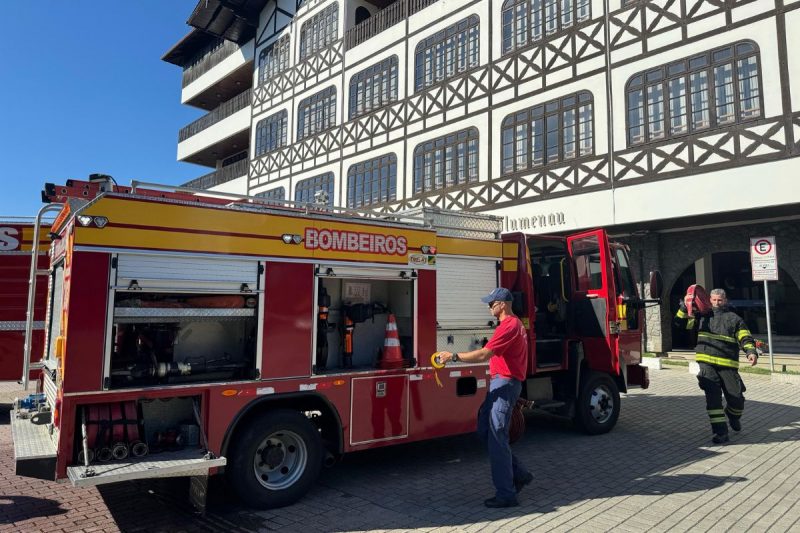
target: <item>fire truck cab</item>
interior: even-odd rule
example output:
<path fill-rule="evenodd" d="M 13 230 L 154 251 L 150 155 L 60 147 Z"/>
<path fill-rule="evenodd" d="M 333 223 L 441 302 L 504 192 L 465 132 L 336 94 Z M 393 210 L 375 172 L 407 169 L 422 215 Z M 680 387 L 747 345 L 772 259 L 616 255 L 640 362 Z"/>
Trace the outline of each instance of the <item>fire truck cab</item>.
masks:
<path fill-rule="evenodd" d="M 44 196 L 62 208 L 50 231 L 49 290 L 44 347 L 35 365 L 37 394 L 15 401 L 12 419 L 17 474 L 87 486 L 149 477 L 190 476 L 194 503 L 203 509 L 208 474 L 224 472 L 243 501 L 256 508 L 290 505 L 312 487 L 323 465 L 333 465 L 343 453 L 474 431 L 476 412 L 485 395 L 489 378 L 487 364 L 453 364 L 436 372 L 430 358 L 437 350 L 468 351 L 485 345 L 496 326 L 480 298 L 499 285 L 509 288 L 530 340 L 529 371 L 522 395 L 536 407 L 573 418 L 587 433 L 603 433 L 614 427 L 620 412 L 620 391 L 648 384 L 647 369 L 639 365 L 643 305 L 623 246 L 609 242 L 603 229 L 564 238 L 505 233 L 499 217 L 425 209 L 381 214 L 144 184 L 120 187 L 102 176 L 86 182 L 72 181 L 63 186 L 47 185 Z M 660 277 L 655 275 L 651 291 L 659 292 Z"/>

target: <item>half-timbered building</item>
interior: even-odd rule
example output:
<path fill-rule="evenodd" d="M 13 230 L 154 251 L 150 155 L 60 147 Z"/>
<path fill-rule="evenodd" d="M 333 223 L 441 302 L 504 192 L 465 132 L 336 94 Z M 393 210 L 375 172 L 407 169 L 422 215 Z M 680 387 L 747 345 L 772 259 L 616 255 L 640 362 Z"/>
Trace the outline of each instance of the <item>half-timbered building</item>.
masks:
<path fill-rule="evenodd" d="M 192 31 L 163 57 L 184 68 L 182 102 L 210 112 L 179 132 L 178 159 L 214 168 L 188 185 L 294 201 L 322 200 L 341 206 L 397 211 L 422 205 L 502 214 L 508 231 L 561 234 L 601 225 L 632 245 L 633 272 L 641 280 L 652 268 L 663 271 L 668 304 L 649 313 L 647 350 L 660 352 L 692 343 L 671 328 L 669 319 L 686 287 L 693 282 L 724 289 L 757 336 L 766 336 L 764 286 L 750 280 L 749 237 L 776 236 L 781 280 L 770 284 L 776 349 L 800 351 L 800 58 L 800 0 L 201 0 L 188 20 Z"/>

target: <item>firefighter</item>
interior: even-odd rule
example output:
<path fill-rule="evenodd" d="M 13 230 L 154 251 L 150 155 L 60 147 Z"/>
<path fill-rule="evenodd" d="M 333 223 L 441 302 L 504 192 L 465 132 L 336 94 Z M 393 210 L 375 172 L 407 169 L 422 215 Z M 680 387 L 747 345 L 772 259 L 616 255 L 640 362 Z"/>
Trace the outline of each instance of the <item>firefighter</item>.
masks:
<path fill-rule="evenodd" d="M 478 414 L 477 432 L 481 441 L 487 444 L 490 458 L 492 479 L 496 489 L 495 497 L 485 500 L 485 506 L 492 508 L 511 507 L 520 505 L 515 495 L 533 480 L 533 476 L 510 450 L 509 431 L 513 409 L 520 395 L 527 368 L 528 341 L 525 329 L 518 317 L 512 311 L 512 296 L 509 290 L 501 287 L 494 290 L 481 301 L 487 304 L 490 313 L 501 322 L 485 347 L 465 353 L 439 352 L 439 363 L 454 362 L 480 362 L 488 360 L 491 379 L 489 390 Z"/>
<path fill-rule="evenodd" d="M 709 299 L 710 309 L 705 309 L 703 303 L 694 304 L 688 293 L 675 316 L 676 326 L 697 332 L 696 360 L 700 368 L 698 376 L 699 387 L 705 392 L 707 411 L 711 424 L 713 434 L 712 441 L 716 444 L 723 444 L 729 441 L 728 426 L 735 431 L 740 431 L 745 398 L 743 394 L 746 389 L 738 371 L 740 346 L 746 352 L 748 360 L 752 366 L 756 365 L 758 358 L 754 340 L 744 321 L 727 306 L 726 292 L 721 289 L 713 289 Z M 727 404 L 723 407 L 722 397 L 723 393 Z M 703 292 L 701 287 L 695 286 L 695 293 L 699 290 Z"/>

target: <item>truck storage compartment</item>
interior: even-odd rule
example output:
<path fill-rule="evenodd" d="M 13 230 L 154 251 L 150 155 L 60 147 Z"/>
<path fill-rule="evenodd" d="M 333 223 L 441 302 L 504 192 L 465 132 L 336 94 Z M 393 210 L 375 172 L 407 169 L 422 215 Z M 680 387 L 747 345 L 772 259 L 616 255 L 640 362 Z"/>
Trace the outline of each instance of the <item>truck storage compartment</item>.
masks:
<path fill-rule="evenodd" d="M 259 296 L 250 294 L 213 294 L 144 292 L 135 291 L 115 293 L 112 326 L 112 349 L 110 357 L 110 388 L 151 386 L 169 384 L 208 382 L 238 379 L 252 379 L 256 377 L 257 312 Z"/>
<path fill-rule="evenodd" d="M 414 366 L 414 306 L 416 274 L 411 270 L 319 267 L 318 271 L 317 288 L 317 308 L 315 373 L 408 367 Z M 393 346 L 399 345 L 399 353 L 392 348 L 384 358 L 384 346 L 387 341 Z"/>
<path fill-rule="evenodd" d="M 66 471 L 74 486 L 88 486 L 141 478 L 198 475 L 206 475 L 209 468 L 225 465 L 225 458 L 216 458 L 206 450 L 206 440 L 199 423 L 200 403 L 199 397 L 185 397 L 147 400 L 130 400 L 84 405 L 78 408 L 78 429 L 76 433 L 72 465 Z"/>

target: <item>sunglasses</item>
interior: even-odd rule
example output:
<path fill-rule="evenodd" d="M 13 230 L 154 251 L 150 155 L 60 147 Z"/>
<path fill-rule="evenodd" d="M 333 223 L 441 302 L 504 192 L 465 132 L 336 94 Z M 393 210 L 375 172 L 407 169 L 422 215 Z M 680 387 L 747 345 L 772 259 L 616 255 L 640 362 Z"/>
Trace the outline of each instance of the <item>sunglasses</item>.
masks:
<path fill-rule="evenodd" d="M 488 304 L 488 308 L 491 309 L 498 303 L 502 303 L 499 301 L 494 301 Z"/>

